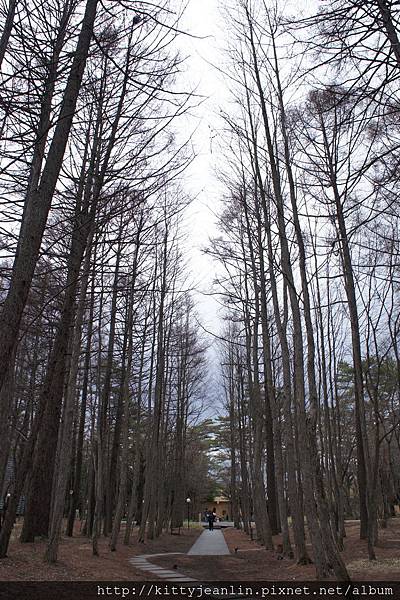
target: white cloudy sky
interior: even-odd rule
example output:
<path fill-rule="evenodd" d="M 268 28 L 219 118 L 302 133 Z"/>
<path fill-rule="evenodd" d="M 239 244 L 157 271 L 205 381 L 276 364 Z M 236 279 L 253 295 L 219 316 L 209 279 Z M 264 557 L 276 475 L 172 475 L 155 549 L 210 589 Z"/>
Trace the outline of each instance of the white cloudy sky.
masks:
<path fill-rule="evenodd" d="M 216 67 L 220 67 L 224 59 L 223 50 L 227 44 L 226 37 L 227 28 L 221 10 L 223 5 L 227 5 L 227 0 L 188 0 L 180 28 L 193 36 L 181 36 L 178 41 L 182 55 L 187 56 L 185 78 L 205 99 L 201 106 L 196 109 L 189 123 L 189 128 L 193 128 L 195 132 L 193 140 L 197 156 L 187 175 L 186 190 L 195 198 L 188 212 L 189 241 L 193 276 L 199 292 L 196 296 L 197 308 L 204 326 L 215 333 L 219 332 L 218 303 L 214 297 L 207 295 L 211 291 L 215 268 L 212 260 L 201 252 L 201 248 L 207 245 L 209 237 L 217 233 L 215 214 L 219 211 L 221 198 L 223 191 L 215 175 L 215 167 L 218 160 L 218 134 L 221 124 L 218 114 L 221 107 L 227 107 L 229 100 L 229 93 L 223 77 Z M 279 0 L 279 8 L 289 14 L 314 11 L 319 0 Z"/>
<path fill-rule="evenodd" d="M 230 100 L 227 84 L 218 69 L 222 65 L 224 58 L 223 48 L 227 45 L 226 34 L 227 28 L 222 16 L 221 9 L 229 0 L 181 0 L 188 2 L 180 28 L 195 37 L 181 35 L 178 41 L 181 54 L 187 57 L 183 82 L 187 82 L 192 89 L 196 86 L 198 93 L 205 97 L 203 104 L 195 109 L 187 122 L 188 130 L 183 132 L 185 137 L 191 130 L 195 131 L 193 141 L 197 157 L 185 175 L 185 188 L 194 200 L 187 212 L 186 227 L 188 234 L 188 263 L 192 271 L 191 275 L 197 290 L 194 297 L 200 321 L 206 330 L 218 336 L 221 332 L 220 306 L 215 296 L 211 295 L 215 273 L 217 266 L 210 257 L 205 256 L 202 250 L 208 243 L 210 237 L 218 234 L 216 223 L 216 214 L 220 211 L 223 189 L 215 174 L 215 168 L 220 159 L 218 155 L 219 133 L 222 124 L 219 114 L 221 107 L 226 109 Z M 215 343 L 209 349 L 210 382 L 209 389 L 213 391 L 207 401 L 210 405 L 205 411 L 210 414 L 221 409 L 221 390 L 218 372 L 218 359 L 217 347 Z M 308 11 L 316 6 L 318 0 L 279 0 L 279 7 L 293 14 L 293 9 Z M 207 335 L 209 341 L 215 340 L 212 335 Z"/>
<path fill-rule="evenodd" d="M 188 126 L 195 130 L 193 141 L 197 156 L 186 177 L 186 189 L 194 199 L 188 212 L 189 247 L 191 255 L 190 262 L 192 273 L 198 292 L 196 296 L 197 308 L 202 322 L 206 328 L 214 332 L 218 333 L 218 305 L 215 299 L 210 295 L 215 268 L 211 259 L 203 254 L 201 250 L 208 242 L 209 237 L 216 233 L 215 221 L 222 190 L 215 175 L 215 162 L 216 158 L 215 141 L 213 150 L 213 137 L 219 124 L 218 113 L 220 104 L 224 102 L 225 90 L 221 76 L 213 66 L 223 43 L 223 31 L 219 12 L 220 2 L 216 0 L 191 0 L 186 8 L 181 28 L 196 37 L 182 36 L 179 41 L 182 54 L 187 57 L 185 77 L 204 99 L 200 106 L 196 108 Z"/>

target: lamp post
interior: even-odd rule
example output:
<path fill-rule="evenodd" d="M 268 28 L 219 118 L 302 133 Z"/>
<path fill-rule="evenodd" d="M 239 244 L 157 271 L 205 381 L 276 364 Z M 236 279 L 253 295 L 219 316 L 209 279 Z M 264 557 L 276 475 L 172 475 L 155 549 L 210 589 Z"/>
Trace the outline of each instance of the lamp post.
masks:
<path fill-rule="evenodd" d="M 188 529 L 190 528 L 189 525 L 190 507 L 191 500 L 190 497 L 187 497 L 186 501 L 187 505 L 187 525 Z"/>

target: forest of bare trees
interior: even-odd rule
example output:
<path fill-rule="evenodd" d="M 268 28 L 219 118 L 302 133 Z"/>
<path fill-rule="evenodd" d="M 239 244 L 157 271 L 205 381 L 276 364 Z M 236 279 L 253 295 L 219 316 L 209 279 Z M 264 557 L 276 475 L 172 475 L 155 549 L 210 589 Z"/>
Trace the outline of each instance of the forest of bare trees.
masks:
<path fill-rule="evenodd" d="M 174 123 L 197 101 L 193 95 L 179 90 L 175 84 L 181 60 L 174 47 L 178 15 L 165 4 L 111 2 L 56 0 L 49 2 L 10 2 L 2 40 L 1 249 L 1 341 L 0 486 L 8 500 L 0 535 L 0 556 L 6 556 L 16 514 L 24 510 L 20 542 L 32 542 L 36 536 L 48 537 L 46 561 L 55 562 L 66 516 L 66 534 L 72 536 L 77 509 L 84 519 L 84 531 L 92 540 L 94 554 L 98 553 L 98 536 L 108 535 L 111 551 L 116 549 L 122 518 L 127 516 L 124 541 L 129 543 L 133 522 L 140 522 L 140 536 L 152 538 L 168 525 L 171 513 L 181 525 L 187 491 L 188 448 L 202 446 L 202 434 L 196 430 L 198 403 L 205 380 L 205 344 L 198 331 L 181 244 L 180 218 L 189 201 L 180 183 L 180 176 L 193 157 L 187 141 L 175 142 Z"/>
<path fill-rule="evenodd" d="M 232 523 L 273 553 L 278 535 L 281 556 L 300 565 L 314 564 L 316 579 L 350 579 L 344 555 L 347 520 L 357 520 L 368 560 L 375 561 L 381 532 L 397 514 L 400 500 L 400 303 L 399 292 L 400 242 L 399 157 L 400 7 L 394 0 L 318 0 L 309 15 L 274 0 L 234 0 L 219 3 L 226 30 L 217 69 L 225 82 L 229 100 L 218 112 L 216 171 L 221 192 L 216 229 L 204 251 L 216 271 L 212 293 L 219 298 L 221 327 L 212 351 L 199 314 L 185 216 L 192 200 L 185 185 L 186 171 L 197 169 L 189 116 L 203 109 L 204 98 L 188 86 L 177 39 L 191 33 L 181 30 L 182 4 L 173 1 L 77 0 L 9 0 L 1 3 L 0 73 L 0 560 L 10 555 L 10 542 L 17 534 L 19 545 L 45 540 L 45 562 L 56 564 L 63 538 L 79 535 L 89 539 L 94 557 L 101 555 L 100 542 L 106 537 L 110 552 L 137 539 L 142 544 L 178 527 L 203 510 L 207 496 L 221 489 L 230 500 Z M 221 449 L 222 478 L 212 474 L 213 446 Z"/>
<path fill-rule="evenodd" d="M 306 565 L 310 559 L 304 530 L 307 525 L 317 577 L 349 578 L 341 555 L 345 534 L 345 519 L 360 519 L 360 538 L 364 539 L 370 560 L 374 560 L 381 526 L 385 528 L 399 501 L 400 437 L 400 394 L 398 264 L 399 254 L 398 152 L 399 10 L 393 2 L 335 0 L 320 2 L 317 15 L 291 18 L 278 2 L 239 0 L 224 12 L 230 25 L 229 44 L 222 69 L 230 87 L 233 108 L 223 113 L 220 178 L 226 194 L 219 220 L 220 233 L 207 250 L 219 263 L 216 287 L 220 294 L 225 323 L 221 344 L 225 408 L 230 430 L 231 478 L 229 484 L 237 517 L 248 530 L 254 514 L 258 538 L 268 548 L 273 548 L 272 534 L 282 531 L 283 553 Z"/>

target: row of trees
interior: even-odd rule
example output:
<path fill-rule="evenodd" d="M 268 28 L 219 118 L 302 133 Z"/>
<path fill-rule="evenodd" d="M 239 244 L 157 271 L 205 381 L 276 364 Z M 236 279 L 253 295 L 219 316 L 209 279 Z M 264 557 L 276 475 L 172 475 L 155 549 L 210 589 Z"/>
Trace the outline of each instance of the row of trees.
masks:
<path fill-rule="evenodd" d="M 133 525 L 139 523 L 139 538 L 158 536 L 164 527 L 181 525 L 187 493 L 196 496 L 207 482 L 206 435 L 198 425 L 200 395 L 205 381 L 205 345 L 198 332 L 182 250 L 185 244 L 179 224 L 188 201 L 180 185 L 180 176 L 192 158 L 187 145 L 174 141 L 175 121 L 197 102 L 192 94 L 180 91 L 176 82 L 181 60 L 174 47 L 179 16 L 168 1 L 155 4 L 69 0 L 10 0 L 0 43 L 1 77 L 1 202 L 2 238 L 0 334 L 0 490 L 10 497 L 0 533 L 0 557 L 5 557 L 21 497 L 25 507 L 20 541 L 29 542 L 40 536 L 48 537 L 46 560 L 56 562 L 65 515 L 68 535 L 73 535 L 76 510 L 80 511 L 85 533 L 92 537 L 94 555 L 98 555 L 100 534 L 108 535 L 111 551 L 116 549 L 122 519 L 126 516 L 125 543 L 129 543 Z"/>
<path fill-rule="evenodd" d="M 226 442 L 230 452 L 230 488 L 236 521 L 242 520 L 246 530 L 254 514 L 258 537 L 267 548 L 273 548 L 272 534 L 282 531 L 284 553 L 305 565 L 310 559 L 305 539 L 306 528 L 318 577 L 349 578 L 340 552 L 344 542 L 346 517 L 360 517 L 360 536 L 367 540 L 369 559 L 374 559 L 378 536 L 377 521 L 385 524 L 399 498 L 399 444 L 400 394 L 398 266 L 399 262 L 398 140 L 399 11 L 394 2 L 335 0 L 322 2 L 318 14 L 294 20 L 281 13 L 277 3 L 238 0 L 229 15 L 231 30 L 225 70 L 230 84 L 234 107 L 223 116 L 221 177 L 226 191 L 219 222 L 220 236 L 213 240 L 208 251 L 219 262 L 217 282 L 226 320 L 221 349 L 226 411 L 230 427 Z"/>

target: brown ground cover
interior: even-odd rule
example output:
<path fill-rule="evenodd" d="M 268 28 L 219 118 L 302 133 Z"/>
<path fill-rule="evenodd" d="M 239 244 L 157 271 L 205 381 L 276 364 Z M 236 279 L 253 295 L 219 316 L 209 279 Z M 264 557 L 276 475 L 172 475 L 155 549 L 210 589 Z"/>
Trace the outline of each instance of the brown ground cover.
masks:
<path fill-rule="evenodd" d="M 302 580 L 307 581 L 315 579 L 315 569 L 313 565 L 302 566 L 296 565 L 294 560 L 284 559 L 280 560 L 280 553 L 264 550 L 257 542 L 251 540 L 243 532 L 232 529 L 224 529 L 224 535 L 232 555 L 218 557 L 196 556 L 156 557 L 151 562 L 170 568 L 175 564 L 178 571 L 202 581 L 281 581 Z M 400 580 L 400 519 L 393 519 L 390 523 L 388 528 L 379 531 L 380 540 L 376 552 L 378 560 L 374 564 L 367 560 L 366 542 L 359 540 L 359 524 L 355 522 L 349 522 L 346 527 L 347 535 L 343 557 L 353 580 L 388 580 L 396 581 Z M 273 539 L 277 547 L 280 543 L 281 539 L 277 536 Z"/>
<path fill-rule="evenodd" d="M 38 541 L 33 544 L 20 544 L 18 540 L 18 525 L 10 545 L 9 558 L 0 561 L 0 581 L 18 580 L 23 581 L 155 581 L 155 576 L 134 568 L 129 562 L 130 558 L 140 554 L 177 553 L 186 553 L 202 530 L 198 529 L 182 529 L 179 535 L 165 534 L 158 539 L 139 544 L 134 531 L 131 545 L 127 547 L 120 543 L 116 552 L 110 552 L 105 537 L 100 540 L 100 557 L 93 557 L 89 540 L 81 535 L 71 538 L 63 538 L 60 548 L 60 559 L 58 565 L 50 566 L 43 561 L 45 541 Z M 190 576 L 200 581 L 270 581 L 313 580 L 315 576 L 314 566 L 297 566 L 293 560 L 281 559 L 279 553 L 267 551 L 243 533 L 234 529 L 225 529 L 224 534 L 232 556 L 189 556 L 182 554 L 152 558 L 151 562 Z M 343 555 L 353 580 L 400 580 L 400 519 L 393 519 L 386 530 L 379 530 L 380 541 L 376 551 L 378 560 L 374 563 L 368 562 L 365 542 L 358 539 L 358 522 L 349 522 L 346 527 L 347 533 Z M 274 540 L 277 547 L 280 542 L 278 535 Z"/>
<path fill-rule="evenodd" d="M 43 559 L 46 545 L 45 541 L 36 541 L 32 543 L 21 544 L 18 539 L 21 523 L 16 526 L 9 549 L 8 558 L 0 560 L 0 581 L 26 580 L 31 581 L 115 581 L 119 580 L 142 581 L 154 580 L 154 578 L 134 568 L 128 561 L 135 556 L 141 554 L 151 554 L 165 552 L 187 552 L 201 532 L 199 529 L 181 529 L 181 535 L 163 534 L 160 538 L 142 543 L 137 543 L 137 531 L 133 532 L 130 545 L 126 546 L 122 543 L 123 531 L 120 536 L 121 540 L 115 552 L 110 552 L 107 538 L 101 537 L 99 544 L 100 557 L 92 556 L 92 549 L 90 539 L 78 534 L 72 538 L 64 537 L 60 545 L 59 562 L 55 565 L 48 565 Z"/>

